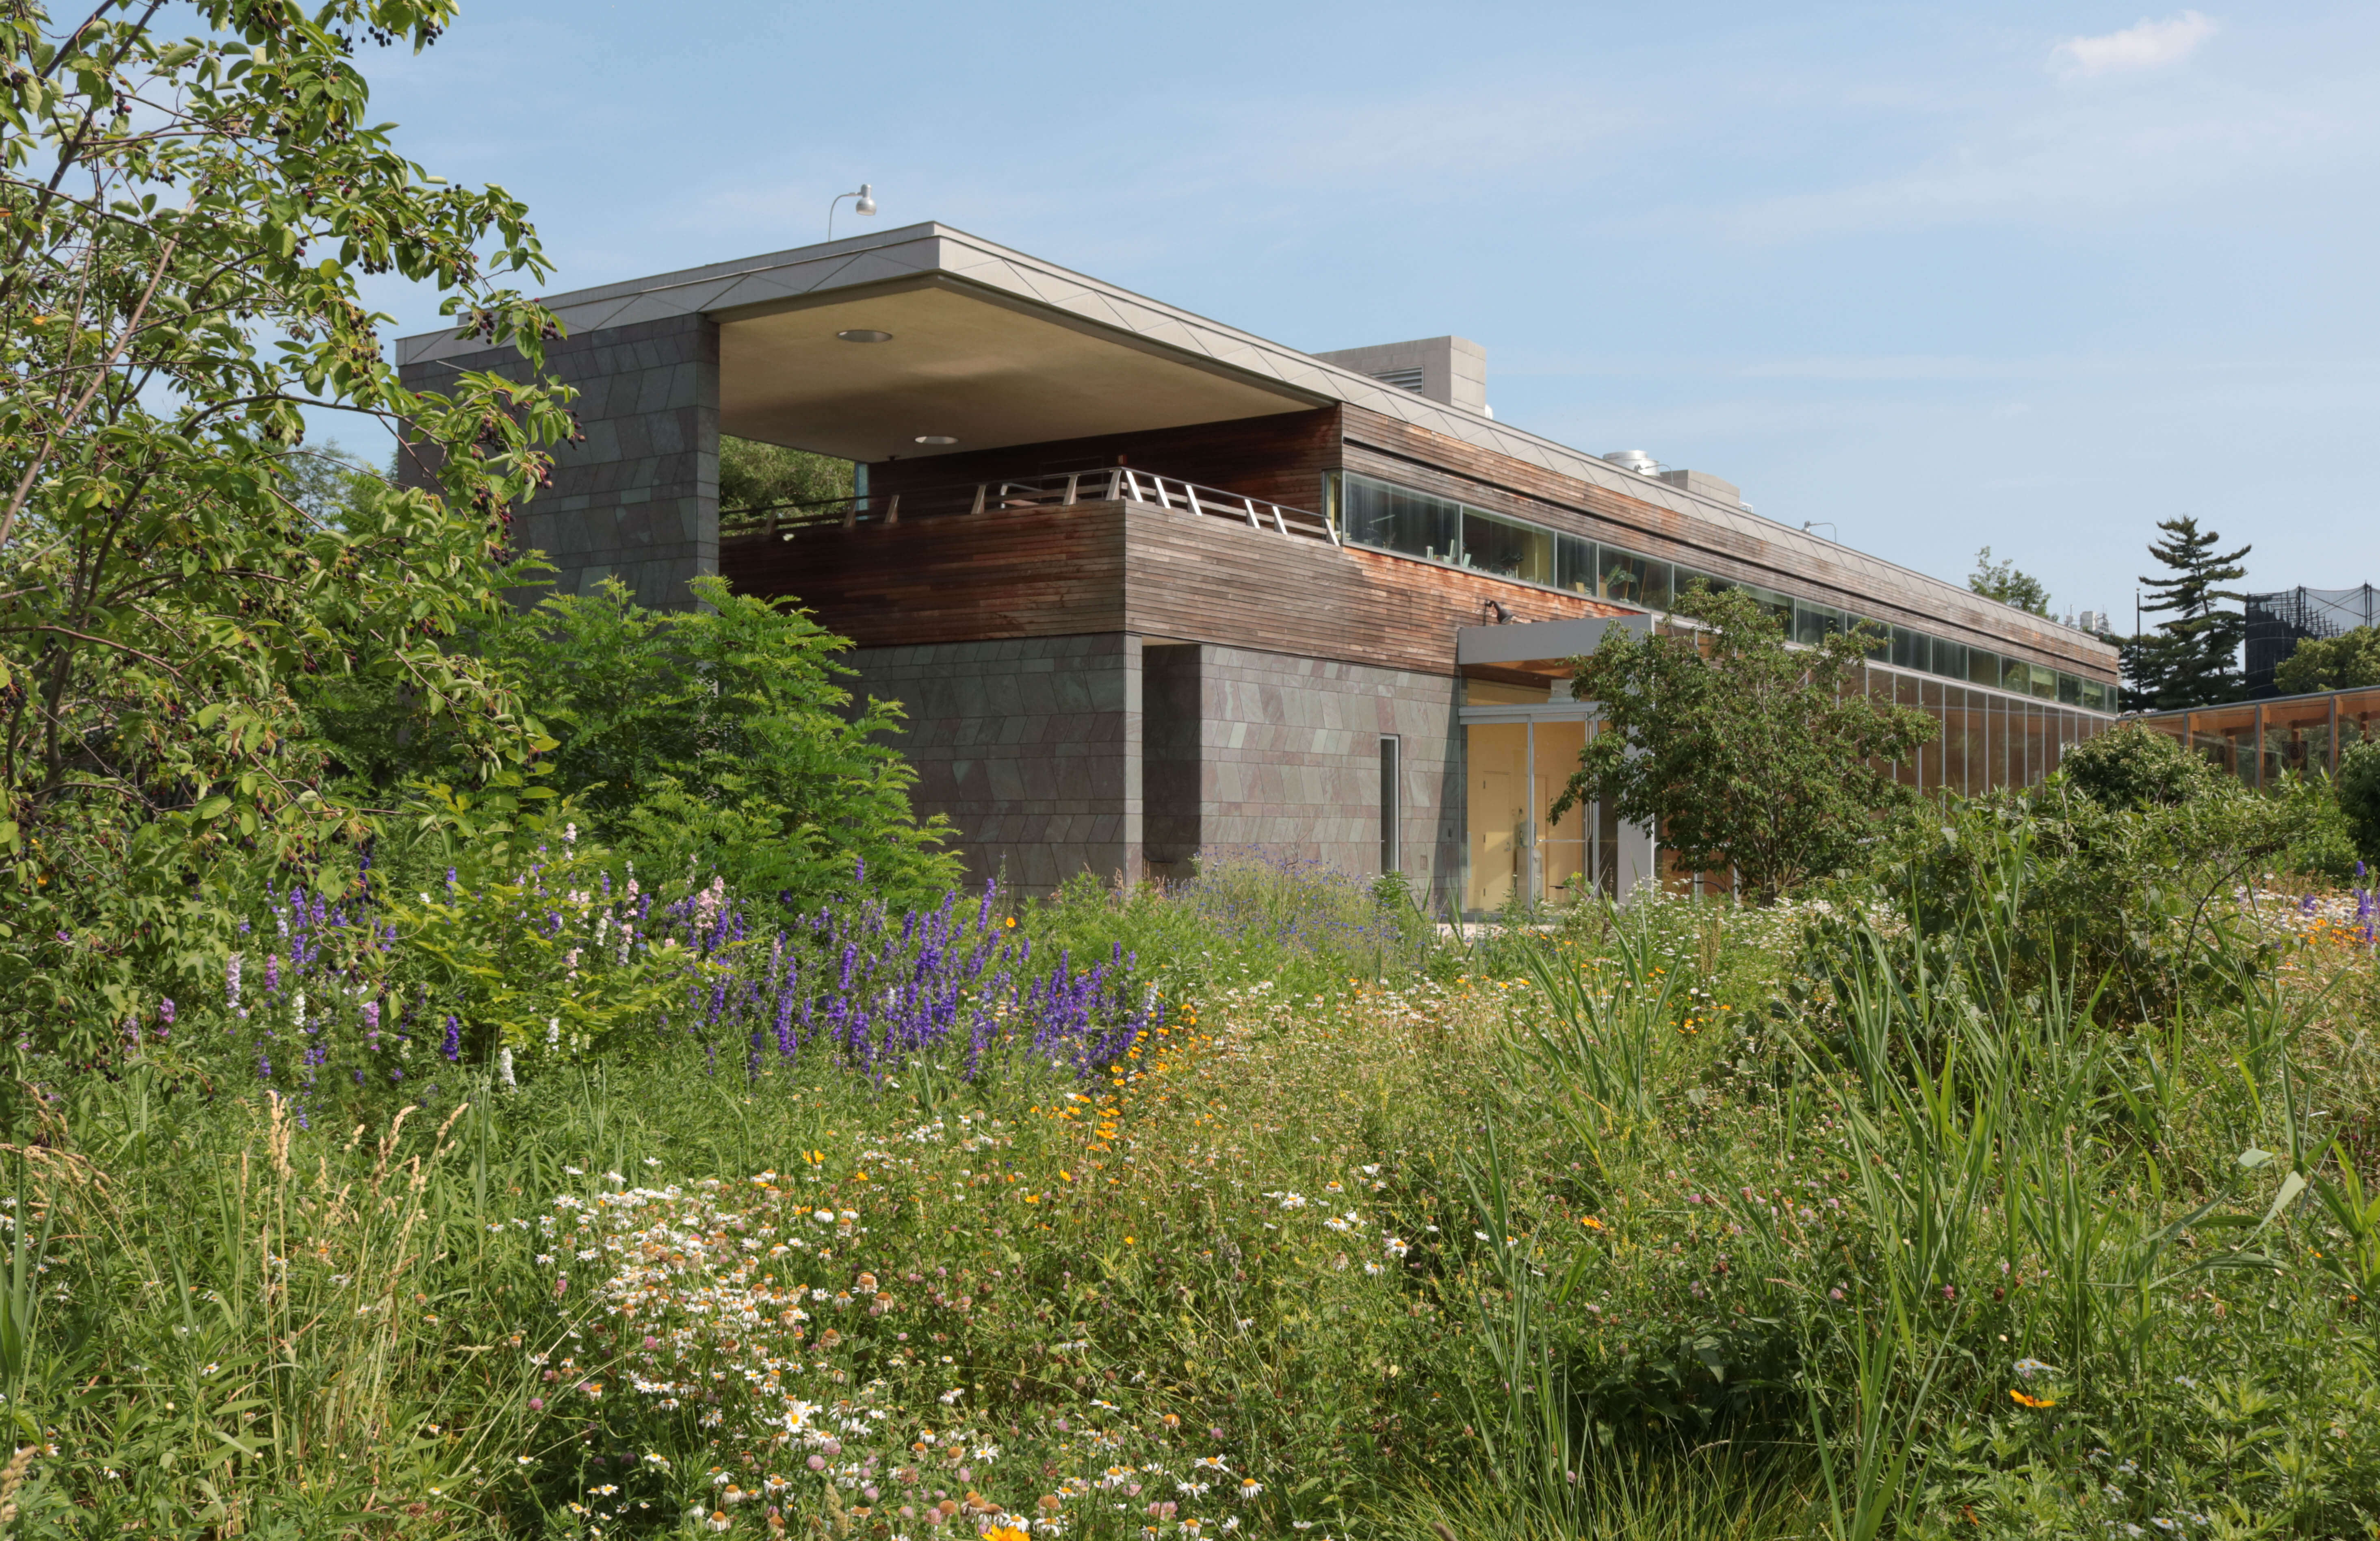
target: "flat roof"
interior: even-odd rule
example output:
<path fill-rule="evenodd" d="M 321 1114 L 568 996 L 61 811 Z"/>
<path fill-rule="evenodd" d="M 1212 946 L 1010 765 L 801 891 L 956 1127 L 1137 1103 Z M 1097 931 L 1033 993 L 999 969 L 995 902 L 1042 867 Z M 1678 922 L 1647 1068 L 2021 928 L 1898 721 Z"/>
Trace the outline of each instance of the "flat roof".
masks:
<path fill-rule="evenodd" d="M 543 300 L 571 334 L 702 313 L 721 324 L 722 431 L 862 461 L 920 457 L 919 435 L 948 436 L 969 450 L 1351 405 L 1590 484 L 1768 547 L 1793 567 L 1836 575 L 1829 582 L 1882 592 L 1919 589 L 1967 608 L 1998 604 L 1965 588 L 1706 495 L 1633 472 L 1538 434 L 1457 407 L 948 226 L 931 222 L 553 295 Z M 398 340 L 398 363 L 413 365 L 484 352 L 485 344 L 443 329 Z M 850 328 L 892 332 L 899 347 L 842 342 L 834 334 Z M 2044 620 L 2008 605 L 2010 622 L 2039 628 Z"/>

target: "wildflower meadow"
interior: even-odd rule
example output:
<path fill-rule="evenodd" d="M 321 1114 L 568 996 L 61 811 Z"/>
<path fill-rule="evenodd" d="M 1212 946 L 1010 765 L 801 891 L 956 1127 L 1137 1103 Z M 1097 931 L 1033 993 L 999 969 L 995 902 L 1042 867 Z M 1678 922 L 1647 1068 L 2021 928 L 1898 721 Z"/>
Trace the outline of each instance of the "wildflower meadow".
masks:
<path fill-rule="evenodd" d="M 2370 891 L 2240 886 L 2196 942 L 2202 977 L 2173 1020 L 2126 1023 L 2083 984 L 2012 992 L 2005 890 L 2027 875 L 2017 847 L 1994 855 L 1998 897 L 1936 936 L 1875 886 L 1754 909 L 1675 895 L 1477 929 L 1432 927 L 1395 896 L 1284 863 L 1225 862 L 1170 892 L 1076 889 L 1032 904 L 990 891 L 895 914 L 875 901 L 773 912 L 709 883 L 616 876 L 565 834 L 501 880 L 346 879 L 264 895 L 210 999 L 150 1003 L 99 1075 L 19 1043 L 0 1313 L 0 1377 L 30 1458 L 8 1498 L 15 1535 L 1170 1536 L 2355 1534 L 2380 1512 L 2373 1290 L 2380 1287 Z"/>

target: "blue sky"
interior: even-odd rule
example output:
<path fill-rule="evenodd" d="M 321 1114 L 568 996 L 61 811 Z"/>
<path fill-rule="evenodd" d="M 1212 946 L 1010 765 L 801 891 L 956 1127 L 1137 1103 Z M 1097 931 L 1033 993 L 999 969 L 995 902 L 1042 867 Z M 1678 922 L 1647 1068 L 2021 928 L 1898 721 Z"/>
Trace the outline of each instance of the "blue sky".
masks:
<path fill-rule="evenodd" d="M 882 227 L 934 218 L 1292 345 L 1318 350 L 1454 332 L 1485 345 L 1497 416 L 1595 453 L 1631 447 L 1736 481 L 1764 516 L 1831 522 L 1846 543 L 1955 579 L 1985 543 L 2046 580 L 2056 607 L 2129 611 L 2155 520 L 2186 511 L 2254 550 L 2252 587 L 2379 582 L 2380 304 L 2374 280 L 2380 224 L 2380 6 L 2324 4 L 2141 11 L 2139 0 L 2057 6 L 1235 4 L 1139 6 L 466 0 L 462 23 L 423 55 L 366 55 L 377 106 L 408 155 L 450 179 L 501 183 L 532 206 L 562 289 L 819 240 L 831 196 L 868 180 Z M 372 294 L 407 333 L 435 324 L 428 298 L 390 285 Z"/>

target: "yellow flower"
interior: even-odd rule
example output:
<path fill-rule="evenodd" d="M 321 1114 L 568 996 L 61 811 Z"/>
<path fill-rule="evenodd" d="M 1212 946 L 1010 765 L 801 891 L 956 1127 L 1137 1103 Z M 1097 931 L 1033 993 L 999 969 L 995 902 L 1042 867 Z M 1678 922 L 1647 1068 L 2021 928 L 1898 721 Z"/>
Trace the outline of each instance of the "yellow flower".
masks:
<path fill-rule="evenodd" d="M 2013 1401 L 2024 1407 L 2037 1409 L 2045 1409 L 2054 1407 L 2057 1403 L 2055 1398 L 2034 1398 L 2012 1388 L 2009 1393 Z"/>
<path fill-rule="evenodd" d="M 1579 1218 L 1583 1225 L 1595 1230 L 1600 1230 L 1604 1229 L 1602 1222 L 1594 1216 L 1583 1216 Z"/>
<path fill-rule="evenodd" d="M 981 1532 L 981 1541 L 1029 1541 L 1026 1531 L 1020 1526 L 1009 1525 L 999 1525 Z"/>

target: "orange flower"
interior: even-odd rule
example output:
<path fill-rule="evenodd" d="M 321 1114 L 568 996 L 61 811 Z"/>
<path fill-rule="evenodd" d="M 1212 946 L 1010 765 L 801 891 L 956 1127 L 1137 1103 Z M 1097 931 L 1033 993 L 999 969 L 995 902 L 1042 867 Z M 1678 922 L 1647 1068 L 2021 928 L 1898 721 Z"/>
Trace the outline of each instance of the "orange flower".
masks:
<path fill-rule="evenodd" d="M 1605 1228 L 1600 1220 L 1592 1215 L 1580 1217 L 1580 1221 L 1583 1225 L 1591 1229 L 1599 1231 Z"/>
<path fill-rule="evenodd" d="M 2057 1405 L 2056 1398 L 2035 1398 L 2017 1389 L 2011 1389 L 2009 1393 L 2013 1401 L 2024 1407 L 2035 1409 L 2047 1409 Z"/>

